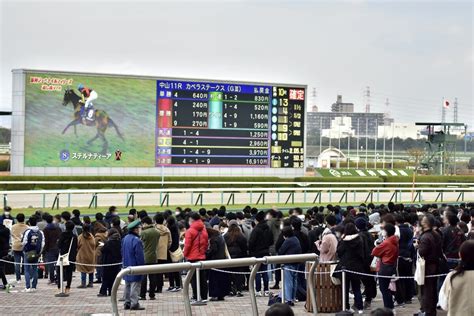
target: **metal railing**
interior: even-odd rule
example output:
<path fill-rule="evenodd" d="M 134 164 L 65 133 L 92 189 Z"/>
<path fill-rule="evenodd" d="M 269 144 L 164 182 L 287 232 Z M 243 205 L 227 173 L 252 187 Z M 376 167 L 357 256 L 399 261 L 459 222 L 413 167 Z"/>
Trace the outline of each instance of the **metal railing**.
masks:
<path fill-rule="evenodd" d="M 318 256 L 314 254 L 289 255 L 279 256 L 268 256 L 260 258 L 247 258 L 231 259 L 190 262 L 138 266 L 125 268 L 119 272 L 112 287 L 111 296 L 112 311 L 115 316 L 119 316 L 117 297 L 117 291 L 124 276 L 129 275 L 143 275 L 161 273 L 179 272 L 184 270 L 188 271 L 183 283 L 183 299 L 185 306 L 185 316 L 191 316 L 192 312 L 189 291 L 189 286 L 192 278 L 197 269 L 203 270 L 225 268 L 252 266 L 249 281 L 249 291 L 252 309 L 252 315 L 258 316 L 258 310 L 255 289 L 255 281 L 256 275 L 262 264 L 280 264 L 313 261 L 308 274 L 308 285 L 313 311 L 313 315 L 317 315 L 317 309 L 314 280 Z"/>
<path fill-rule="evenodd" d="M 46 207 L 46 197 L 54 196 L 51 208 L 59 208 L 60 198 L 66 196 L 67 203 L 62 207 L 81 206 L 72 202 L 72 196 L 77 195 L 82 195 L 81 199 L 84 200 L 84 195 L 90 195 L 91 199 L 87 201 L 89 208 L 97 208 L 99 196 L 110 195 L 124 195 L 125 207 L 135 206 L 135 196 L 139 194 L 151 194 L 154 200 L 151 205 L 169 206 L 174 205 L 201 205 L 208 204 L 235 205 L 235 197 L 246 193 L 246 199 L 242 200 L 240 204 L 257 204 L 273 203 L 280 204 L 337 202 L 341 203 L 356 202 L 400 202 L 404 201 L 416 202 L 431 201 L 429 202 L 460 201 L 474 198 L 474 184 L 451 184 L 445 187 L 404 187 L 391 183 L 389 188 L 378 183 L 378 186 L 356 187 L 278 187 L 196 188 L 151 188 L 129 189 L 73 189 L 39 190 L 4 190 L 0 192 L 3 197 L 4 207 L 9 203 L 9 197 L 28 196 L 39 196 L 38 203 L 35 207 Z M 179 201 L 179 204 L 172 204 L 171 197 L 182 194 L 174 201 Z M 204 202 L 204 197 L 212 197 L 212 202 Z M 432 196 L 427 199 L 422 198 L 428 194 Z M 407 194 L 405 200 L 401 194 Z M 18 202 L 24 200 L 17 198 Z M 20 207 L 13 204 L 10 206 Z M 450 193 L 450 197 L 445 196 Z M 184 202 L 187 198 L 189 202 Z"/>

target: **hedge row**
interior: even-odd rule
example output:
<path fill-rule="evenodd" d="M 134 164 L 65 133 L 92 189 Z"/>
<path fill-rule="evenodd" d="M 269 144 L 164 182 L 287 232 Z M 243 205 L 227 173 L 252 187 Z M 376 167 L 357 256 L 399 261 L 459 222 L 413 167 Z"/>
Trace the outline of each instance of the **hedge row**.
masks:
<path fill-rule="evenodd" d="M 44 177 L 38 176 L 0 176 L 0 190 L 22 190 L 55 189 L 106 189 L 121 188 L 125 189 L 140 188 L 162 188 L 161 184 L 150 184 L 146 182 L 153 181 L 162 182 L 162 177 L 156 177 L 134 176 L 127 177 L 121 176 L 48 176 Z M 389 176 L 380 176 L 378 177 L 297 177 L 292 179 L 275 177 L 170 177 L 164 177 L 164 187 L 169 188 L 179 188 L 206 187 L 210 188 L 223 186 L 212 182 L 265 182 L 269 184 L 254 185 L 236 184 L 227 184 L 226 187 L 266 187 L 289 186 L 287 185 L 276 185 L 275 182 L 303 182 L 307 183 L 316 182 L 377 182 L 385 186 L 390 186 L 390 183 L 397 182 L 405 182 L 410 185 L 413 177 Z M 474 176 L 428 176 L 420 175 L 416 177 L 416 182 L 422 182 L 433 183 L 433 186 L 441 182 L 458 183 L 463 182 L 474 183 Z M 2 184 L 1 181 L 76 181 L 95 182 L 99 181 L 118 182 L 115 184 L 92 184 L 88 183 L 80 184 L 21 184 L 17 183 L 9 184 Z M 133 181 L 142 182 L 139 184 L 123 184 L 122 181 Z M 166 184 L 170 181 L 183 181 L 183 184 Z M 192 184 L 191 181 L 197 181 L 206 182 L 206 184 Z M 337 187 L 348 186 L 345 184 L 333 184 L 330 186 Z"/>

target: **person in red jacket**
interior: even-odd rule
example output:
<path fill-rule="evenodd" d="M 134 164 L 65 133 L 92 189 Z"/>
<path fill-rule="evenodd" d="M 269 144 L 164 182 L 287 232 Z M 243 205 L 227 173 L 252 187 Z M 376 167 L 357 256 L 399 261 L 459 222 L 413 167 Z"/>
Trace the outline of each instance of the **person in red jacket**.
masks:
<path fill-rule="evenodd" d="M 394 305 L 392 293 L 389 289 L 390 281 L 390 277 L 396 273 L 396 263 L 398 259 L 399 251 L 399 243 L 398 238 L 395 234 L 395 226 L 387 222 L 384 226 L 382 233 L 385 233 L 385 240 L 379 245 L 372 250 L 372 256 L 380 258 L 380 266 L 378 270 L 378 275 L 382 276 L 379 280 L 379 285 L 382 295 L 385 309 L 386 308 L 394 309 Z"/>
<path fill-rule="evenodd" d="M 208 248 L 208 234 L 204 224 L 199 213 L 192 213 L 189 218 L 189 229 L 185 232 L 184 257 L 190 262 L 194 262 L 204 260 L 206 259 L 206 252 Z M 201 298 L 205 301 L 207 300 L 208 288 L 207 284 L 206 271 L 201 269 L 200 274 L 200 290 Z M 195 303 L 198 299 L 197 295 L 196 274 L 194 274 L 191 281 L 193 292 L 192 303 Z"/>

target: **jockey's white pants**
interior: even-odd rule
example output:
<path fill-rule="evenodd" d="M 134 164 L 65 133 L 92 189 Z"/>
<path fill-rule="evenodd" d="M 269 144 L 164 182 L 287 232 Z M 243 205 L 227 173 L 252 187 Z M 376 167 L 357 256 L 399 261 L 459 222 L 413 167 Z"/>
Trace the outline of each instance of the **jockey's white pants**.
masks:
<path fill-rule="evenodd" d="M 87 99 L 84 106 L 85 108 L 85 110 L 87 110 L 92 102 L 93 101 L 97 99 L 98 97 L 98 95 L 96 91 L 91 91 L 90 95 Z"/>

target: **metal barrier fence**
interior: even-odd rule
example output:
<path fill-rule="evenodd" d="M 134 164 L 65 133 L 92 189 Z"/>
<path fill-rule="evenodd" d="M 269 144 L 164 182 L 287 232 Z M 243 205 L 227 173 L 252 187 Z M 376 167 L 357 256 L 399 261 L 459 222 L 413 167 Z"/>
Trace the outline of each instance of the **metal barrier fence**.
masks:
<path fill-rule="evenodd" d="M 162 206 L 179 205 L 192 205 L 217 204 L 225 205 L 246 204 L 277 204 L 314 203 L 389 202 L 443 202 L 447 201 L 454 202 L 474 199 L 474 184 L 461 184 L 443 187 L 406 187 L 398 186 L 384 187 L 379 184 L 379 186 L 355 187 L 272 187 L 263 188 L 253 187 L 229 188 L 177 188 L 141 189 L 71 189 L 49 190 L 5 190 L 0 192 L 3 197 L 4 206 L 10 203 L 13 207 L 25 207 L 30 206 L 47 208 L 47 197 L 54 197 L 50 209 L 59 209 L 61 198 L 67 199 L 61 207 L 81 206 L 80 203 L 85 203 L 90 208 L 97 208 L 99 204 L 99 196 L 105 200 L 113 200 L 115 205 L 122 206 L 117 201 L 124 197 L 124 207 L 135 207 L 135 196 L 147 195 L 147 202 L 140 205 L 158 205 Z M 71 200 L 76 197 L 76 203 Z"/>
<path fill-rule="evenodd" d="M 186 270 L 188 271 L 183 283 L 183 299 L 185 306 L 185 316 L 191 316 L 192 312 L 189 294 L 189 286 L 192 278 L 197 269 L 205 270 L 212 269 L 252 266 L 249 281 L 249 288 L 252 310 L 252 315 L 259 315 L 258 311 L 255 290 L 255 281 L 256 275 L 262 264 L 281 264 L 314 261 L 310 269 L 308 277 L 308 284 L 313 310 L 313 315 L 317 315 L 317 311 L 314 281 L 314 272 L 316 268 L 318 256 L 315 254 L 303 254 L 299 255 L 271 256 L 260 258 L 248 258 L 202 261 L 192 263 L 188 262 L 130 267 L 121 270 L 117 276 L 113 285 L 111 293 L 111 299 L 113 315 L 119 316 L 117 297 L 117 291 L 122 280 L 125 275 L 140 275 L 175 272 Z"/>
<path fill-rule="evenodd" d="M 186 270 L 188 271 L 183 283 L 183 297 L 185 305 L 186 316 L 192 315 L 191 306 L 189 296 L 189 285 L 194 274 L 196 272 L 197 292 L 198 301 L 200 300 L 199 271 L 203 269 L 208 270 L 213 270 L 225 273 L 236 274 L 250 274 L 249 283 L 249 292 L 251 300 L 252 310 L 252 315 L 258 315 L 258 311 L 255 290 L 255 280 L 257 273 L 267 273 L 273 271 L 281 270 L 282 274 L 282 282 L 284 285 L 284 276 L 283 271 L 288 270 L 293 272 L 307 275 L 308 287 L 312 309 L 312 314 L 317 316 L 317 306 L 315 280 L 315 275 L 341 273 L 342 301 L 342 311 L 348 310 L 347 301 L 347 294 L 345 290 L 346 284 L 346 273 L 353 274 L 360 276 L 378 278 L 387 278 L 395 280 L 402 279 L 414 279 L 414 276 L 405 276 L 393 275 L 389 276 L 372 273 L 363 273 L 343 268 L 339 270 L 323 272 L 316 272 L 316 268 L 319 263 L 326 263 L 336 264 L 338 261 L 324 262 L 318 262 L 318 256 L 315 254 L 302 254 L 300 255 L 273 256 L 260 258 L 247 258 L 203 261 L 191 263 L 189 262 L 129 267 L 121 270 L 117 276 L 113 285 L 111 295 L 111 300 L 113 315 L 119 315 L 118 310 L 117 295 L 118 289 L 122 280 L 125 275 L 143 275 L 155 273 L 161 273 L 176 272 Z M 59 266 L 59 272 L 60 292 L 54 296 L 59 297 L 66 297 L 70 296 L 64 290 L 64 285 L 63 272 L 64 264 L 61 256 L 58 261 L 33 263 L 15 262 L 0 259 L 4 264 L 27 265 L 32 265 L 37 266 L 42 265 L 53 264 Z M 309 271 L 293 270 L 284 266 L 280 268 L 259 271 L 262 264 L 280 264 L 302 262 L 308 261 L 312 262 Z M 243 266 L 253 266 L 251 272 L 238 272 L 218 269 L 221 268 L 228 268 L 241 267 Z M 122 262 L 110 264 L 88 264 L 70 261 L 71 264 L 98 267 L 122 265 Z M 425 278 L 436 278 L 445 276 L 449 273 L 443 273 L 439 274 L 426 275 Z M 285 294 L 283 285 L 281 300 L 285 303 Z"/>

